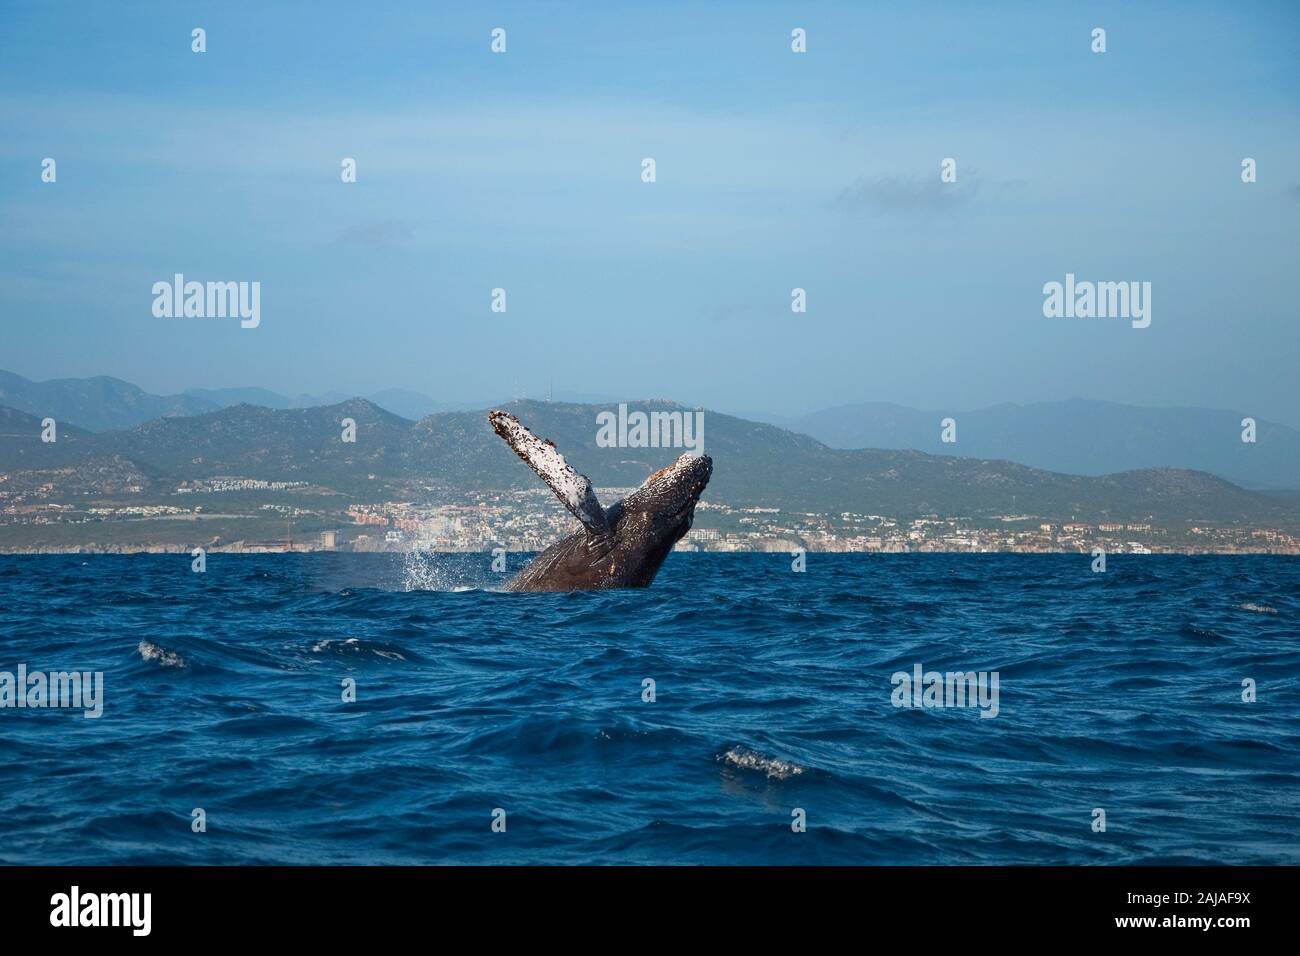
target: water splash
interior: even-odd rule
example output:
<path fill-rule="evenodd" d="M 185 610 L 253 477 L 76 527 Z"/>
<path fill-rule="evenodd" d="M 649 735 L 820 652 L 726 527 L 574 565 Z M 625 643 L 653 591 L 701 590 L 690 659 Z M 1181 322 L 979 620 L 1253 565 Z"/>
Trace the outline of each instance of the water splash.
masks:
<path fill-rule="evenodd" d="M 475 563 L 462 560 L 447 560 L 453 556 L 430 550 L 424 550 L 417 545 L 404 554 L 402 565 L 402 591 L 466 591 L 486 589 L 480 578 L 482 571 Z M 490 557 L 484 555 L 484 566 Z M 463 559 L 463 555 L 454 556 Z"/>

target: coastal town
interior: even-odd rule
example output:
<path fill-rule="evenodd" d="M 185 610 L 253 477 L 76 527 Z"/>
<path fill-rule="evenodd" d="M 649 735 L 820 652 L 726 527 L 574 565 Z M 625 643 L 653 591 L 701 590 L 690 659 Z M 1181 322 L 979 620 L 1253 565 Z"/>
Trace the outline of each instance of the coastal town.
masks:
<path fill-rule="evenodd" d="M 1177 531 L 1142 523 L 1051 522 L 1032 515 L 1007 515 L 989 519 L 928 516 L 902 519 L 866 513 L 808 514 L 761 507 L 741 508 L 704 500 L 698 505 L 693 527 L 677 546 L 678 550 L 724 552 L 785 552 L 797 549 L 818 552 L 1090 552 L 1099 548 L 1109 553 L 1300 553 L 1300 537 L 1275 529 L 1251 529 L 1196 526 Z M 535 551 L 576 529 L 576 523 L 551 497 L 549 490 L 542 489 L 492 497 L 467 505 L 420 508 L 404 503 L 352 507 L 348 513 L 358 525 L 377 530 L 351 538 L 357 550 L 416 547 L 444 551 L 486 551 L 500 546 L 510 551 Z M 600 489 L 601 500 L 615 501 L 633 489 Z"/>
<path fill-rule="evenodd" d="M 332 551 L 376 552 L 441 551 L 449 552 L 538 551 L 576 529 L 576 523 L 546 488 L 460 495 L 453 500 L 358 502 L 299 481 L 272 482 L 236 477 L 183 483 L 161 500 L 133 501 L 130 488 L 80 504 L 50 487 L 6 488 L 7 476 L 0 473 L 0 553 L 45 552 L 176 552 L 198 547 L 221 552 Z M 860 552 L 871 553 L 968 552 L 1245 553 L 1300 554 L 1300 537 L 1288 530 L 1196 524 L 1171 529 L 1148 522 L 1059 520 L 1025 513 L 975 517 L 923 515 L 903 517 L 851 512 L 812 514 L 767 507 L 739 507 L 707 499 L 698 505 L 693 526 L 677 549 L 706 552 Z M 633 488 L 600 488 L 600 500 L 613 503 Z"/>

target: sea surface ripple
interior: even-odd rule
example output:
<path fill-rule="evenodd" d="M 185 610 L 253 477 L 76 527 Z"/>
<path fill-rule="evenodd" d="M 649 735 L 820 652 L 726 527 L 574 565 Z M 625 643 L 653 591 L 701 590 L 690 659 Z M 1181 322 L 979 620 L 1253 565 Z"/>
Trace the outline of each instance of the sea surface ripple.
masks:
<path fill-rule="evenodd" d="M 1111 864 L 1300 863 L 1300 559 L 1278 556 L 1110 556 L 1106 573 L 1092 574 L 1089 555 L 808 555 L 806 573 L 792 573 L 789 555 L 672 554 L 650 590 L 542 595 L 500 593 L 489 555 L 318 555 L 209 555 L 206 573 L 191 573 L 188 555 L 0 556 L 0 669 L 104 671 L 104 716 L 87 720 L 80 711 L 0 709 L 0 864 L 343 863 Z M 998 716 L 986 720 L 976 708 L 912 709 L 893 706 L 891 674 L 924 669 L 1000 672 Z M 791 831 L 795 808 L 806 812 L 807 832 Z M 491 830 L 494 809 L 506 810 L 506 832 Z M 1242 702 L 1245 678 L 1256 681 L 1258 700 Z M 194 809 L 206 812 L 206 833 L 191 830 Z M 1105 809 L 1106 832 L 1093 832 L 1094 808 Z M 356 702 L 343 702 L 346 679 L 355 680 Z"/>

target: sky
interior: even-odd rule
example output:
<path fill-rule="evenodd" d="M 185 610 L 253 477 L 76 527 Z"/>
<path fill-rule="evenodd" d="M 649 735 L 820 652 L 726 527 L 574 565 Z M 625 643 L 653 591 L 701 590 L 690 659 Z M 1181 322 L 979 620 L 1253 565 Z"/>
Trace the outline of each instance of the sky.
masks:
<path fill-rule="evenodd" d="M 83 4 L 0 0 L 0 367 L 34 379 L 109 374 L 156 392 L 254 385 L 286 393 L 410 389 L 449 403 L 559 393 L 791 414 L 866 400 L 950 410 L 1078 397 L 1153 405 L 1220 407 L 1299 425 L 1300 3 L 398 3 L 264 2 Z M 1151 282 L 1151 323 L 1045 317 L 1043 286 L 1069 273 L 1082 280 Z M 152 286 L 180 272 L 189 280 L 261 282 L 261 322 L 154 317 Z M 343 158 L 356 159 L 357 182 L 340 181 Z M 806 30 L 807 53 L 791 52 L 792 29 Z M 1257 182 L 1241 182 L 1242 158 L 1256 160 Z M 806 289 L 807 312 L 791 312 L 793 288 Z M 206 53 L 191 52 L 193 28 L 206 30 Z M 506 289 L 506 312 L 491 311 L 492 289 Z M 943 159 L 956 159 L 956 182 L 941 182 Z M 56 159 L 56 182 L 41 182 L 44 158 Z M 506 30 L 506 52 L 489 48 L 496 27 Z M 1106 29 L 1106 52 L 1092 52 L 1095 27 Z M 656 182 L 641 181 L 644 158 L 655 159 Z"/>

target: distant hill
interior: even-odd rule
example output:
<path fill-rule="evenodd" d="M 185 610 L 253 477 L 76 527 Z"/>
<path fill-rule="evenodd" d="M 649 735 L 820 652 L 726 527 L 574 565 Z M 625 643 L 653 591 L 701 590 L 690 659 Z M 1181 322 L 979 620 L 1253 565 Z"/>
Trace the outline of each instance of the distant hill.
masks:
<path fill-rule="evenodd" d="M 113 450 L 114 441 L 68 424 L 56 424 L 56 441 L 49 443 L 42 442 L 42 418 L 0 405 L 0 473 L 39 471 L 44 473 L 44 479 L 56 484 L 62 496 L 72 497 L 86 493 L 109 494 L 144 491 L 157 488 L 167 482 L 167 476 L 157 470 L 120 455 Z"/>
<path fill-rule="evenodd" d="M 338 392 L 326 392 L 318 395 L 302 394 L 291 397 L 260 388 L 228 388 L 224 389 L 188 389 L 185 394 L 198 396 L 214 402 L 215 407 L 225 408 L 240 404 L 253 404 L 275 409 L 294 409 L 336 405 L 352 397 Z M 430 414 L 448 411 L 461 411 L 480 408 L 491 403 L 451 402 L 438 401 L 423 393 L 406 389 L 390 388 L 369 394 L 366 399 L 384 410 L 408 419 L 416 420 Z"/>
<path fill-rule="evenodd" d="M 408 390 L 398 389 L 387 389 L 370 395 L 368 399 L 380 407 L 405 418 L 416 420 L 430 414 L 448 409 L 448 405 L 436 401 L 424 394 Z"/>
<path fill-rule="evenodd" d="M 34 382 L 13 373 L 0 370 L 0 405 L 41 417 L 49 417 L 93 431 L 124 429 L 159 417 L 203 414 L 221 406 L 194 394 L 162 396 L 151 394 L 128 382 L 105 376 L 81 379 L 62 379 Z"/>
<path fill-rule="evenodd" d="M 178 395 L 155 395 L 125 381 L 105 376 L 81 379 L 72 378 L 35 382 L 13 373 L 0 370 L 0 405 L 74 425 L 93 432 L 122 430 L 162 417 L 196 415 L 241 404 L 251 404 L 273 409 L 293 409 L 334 405 L 347 400 L 350 396 L 340 392 L 287 396 L 272 390 L 256 387 L 240 387 L 211 389 L 191 388 Z M 391 412 L 414 420 L 432 412 L 467 407 L 463 404 L 443 403 L 417 392 L 399 389 L 387 389 L 369 396 L 374 403 Z"/>
<path fill-rule="evenodd" d="M 1075 399 L 1022 405 L 1004 404 L 974 411 L 920 410 L 884 402 L 833 407 L 794 419 L 750 413 L 735 421 L 754 419 L 810 436 L 832 449 L 918 450 L 934 455 L 1016 462 L 1047 471 L 1098 477 L 1122 472 L 1173 468 L 1204 471 L 1254 490 L 1300 490 L 1300 431 L 1275 422 L 1257 419 L 1257 443 L 1240 442 L 1242 412 L 1195 408 L 1147 408 L 1100 401 Z M 262 388 L 190 389 L 179 395 L 153 395 L 129 383 L 110 377 L 33 382 L 12 373 L 0 371 L 0 404 L 92 432 L 121 431 L 164 417 L 195 416 L 244 404 L 275 410 L 330 408 L 346 401 L 338 392 L 289 396 Z M 413 421 L 432 415 L 464 414 L 488 405 L 438 401 L 420 392 L 393 388 L 369 395 L 370 402 L 389 413 Z M 589 396 L 560 392 L 566 401 L 534 404 L 551 409 L 609 404 Z M 940 442 L 940 421 L 947 416 L 957 419 L 957 444 Z"/>
<path fill-rule="evenodd" d="M 779 423 L 818 439 L 833 448 L 915 449 L 936 454 L 1011 460 L 1053 471 L 1092 476 L 1128 470 L 1177 467 L 1207 471 L 1246 486 L 1260 488 L 1300 488 L 1300 430 L 1257 418 L 1257 443 L 1241 442 L 1243 412 L 1192 408 L 1146 408 L 1101 401 L 1074 399 L 1060 402 L 999 405 L 976 411 L 924 411 L 886 403 L 868 403 L 831 408 Z M 957 444 L 940 442 L 940 421 L 948 416 L 957 420 Z"/>
<path fill-rule="evenodd" d="M 810 512 L 849 511 L 907 517 L 928 514 L 975 517 L 1022 513 L 1058 520 L 1137 520 L 1296 525 L 1296 499 L 1252 492 L 1201 471 L 1144 469 L 1103 476 L 1067 476 L 1004 461 L 932 455 L 913 450 L 834 449 L 801 433 L 708 411 L 705 415 L 705 451 L 715 459 L 715 473 L 707 496 L 738 506 L 763 506 Z M 541 487 L 539 481 L 488 428 L 484 410 L 437 413 L 412 422 L 361 398 L 335 405 L 302 409 L 272 409 L 244 404 L 188 418 L 161 418 L 125 431 L 94 435 L 65 427 L 56 446 L 39 443 L 39 419 L 9 410 L 0 419 L 0 467 L 35 469 L 108 461 L 129 463 L 142 476 L 156 476 L 163 491 L 178 481 L 228 476 L 309 482 L 367 500 L 444 493 Z M 539 435 L 553 439 L 572 464 L 600 486 L 633 486 L 680 454 L 680 449 L 603 448 L 596 445 L 596 413 L 612 406 L 525 401 L 506 405 Z M 641 410 L 688 411 L 665 401 L 633 403 Z M 355 444 L 340 440 L 345 417 L 358 423 Z"/>
<path fill-rule="evenodd" d="M 32 468 L 57 468 L 71 466 L 83 461 L 101 450 L 99 436 L 70 424 L 56 424 L 56 442 L 47 444 L 41 441 L 43 415 L 39 416 L 9 407 L 0 406 L 0 470 L 8 471 Z"/>
<path fill-rule="evenodd" d="M 352 399 L 336 405 L 297 409 L 275 409 L 243 404 L 197 417 L 159 419 L 125 432 L 99 436 L 119 452 L 165 474 L 183 478 L 230 476 L 317 482 L 342 491 L 361 492 L 372 487 L 400 484 L 410 473 L 411 423 L 363 399 Z M 358 440 L 352 444 L 342 441 L 342 421 L 347 418 L 357 421 Z"/>

